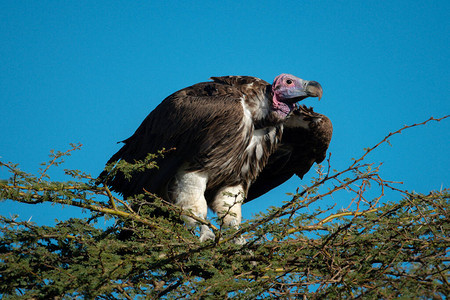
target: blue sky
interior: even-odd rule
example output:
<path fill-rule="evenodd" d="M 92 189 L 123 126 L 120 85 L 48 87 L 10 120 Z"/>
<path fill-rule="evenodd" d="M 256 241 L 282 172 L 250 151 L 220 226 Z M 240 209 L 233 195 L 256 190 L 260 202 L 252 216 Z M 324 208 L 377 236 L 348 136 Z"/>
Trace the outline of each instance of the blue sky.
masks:
<path fill-rule="evenodd" d="M 364 148 L 375 144 L 390 132 L 408 124 L 422 121 L 431 116 L 439 117 L 450 113 L 449 95 L 450 45 L 450 1 L 222 1 L 94 1 L 15 1 L 0 1 L 0 124 L 2 131 L 0 150 L 1 160 L 19 163 L 23 171 L 36 172 L 51 150 L 66 150 L 70 143 L 83 143 L 83 149 L 73 154 L 63 168 L 80 169 L 95 176 L 101 171 L 106 161 L 120 146 L 115 143 L 129 137 L 152 109 L 168 95 L 184 87 L 206 80 L 211 76 L 232 75 L 252 75 L 270 82 L 280 73 L 291 73 L 302 78 L 320 82 L 324 90 L 322 101 L 308 99 L 303 102 L 331 118 L 334 126 L 334 133 L 330 148 L 333 169 L 341 169 L 351 163 L 351 158 L 361 156 Z M 383 162 L 381 173 L 385 179 L 403 181 L 403 189 L 425 192 L 450 186 L 449 168 L 450 119 L 408 131 L 391 139 L 392 147 L 385 145 L 367 158 L 371 162 Z M 43 223 L 75 215 L 73 210 L 46 205 L 34 206 L 2 202 L 0 208 L 1 215 L 20 214 L 21 218 Z M 294 191 L 303 182 L 296 178 L 268 194 L 244 206 L 244 218 L 288 199 L 285 193 Z M 65 180 L 61 170 L 53 170 L 54 180 Z M 348 199 L 333 199 L 345 207 Z M 9 175 L 4 168 L 0 170 L 0 179 Z"/>

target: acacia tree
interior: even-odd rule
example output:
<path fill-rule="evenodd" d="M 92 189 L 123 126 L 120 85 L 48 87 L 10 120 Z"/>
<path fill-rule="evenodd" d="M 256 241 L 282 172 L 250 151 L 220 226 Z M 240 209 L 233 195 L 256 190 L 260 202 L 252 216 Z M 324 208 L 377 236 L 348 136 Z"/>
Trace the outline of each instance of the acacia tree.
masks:
<path fill-rule="evenodd" d="M 431 118 L 421 123 L 406 126 L 390 134 L 341 171 L 332 170 L 329 156 L 310 184 L 300 189 L 280 207 L 271 207 L 243 224 L 239 230 L 222 228 L 220 218 L 212 222 L 201 219 L 149 193 L 125 200 L 112 194 L 106 186 L 97 186 L 94 177 L 76 170 L 64 170 L 73 180 L 64 182 L 52 181 L 47 174 L 48 168 L 62 164 L 64 158 L 82 145 L 73 145 L 67 152 L 54 152 L 37 175 L 25 173 L 12 163 L 0 163 L 12 174 L 9 179 L 0 182 L 1 198 L 33 205 L 44 202 L 79 207 L 89 213 L 87 218 L 62 221 L 53 226 L 42 226 L 1 216 L 0 265 L 0 291 L 5 298 L 62 299 L 85 298 L 114 299 L 163 298 L 171 299 L 190 298 L 291 298 L 304 297 L 309 299 L 322 298 L 444 298 L 450 294 L 449 275 L 450 220 L 449 211 L 450 190 L 433 191 L 426 195 L 400 190 L 395 182 L 384 180 L 379 174 L 380 165 L 365 162 L 367 155 L 394 135 L 412 127 L 447 118 Z M 210 227 L 217 239 L 201 243 L 195 230 L 188 230 L 180 219 L 182 215 L 193 217 L 200 223 Z M 128 174 L 155 167 L 153 161 L 156 156 L 165 155 L 163 151 L 133 165 L 120 162 L 119 169 Z M 346 203 L 346 208 L 337 211 L 333 207 L 312 209 L 314 203 L 331 196 L 340 197 L 340 203 Z M 97 225 L 101 218 L 114 219 L 108 227 Z M 240 246 L 231 241 L 243 235 L 248 242 Z M 385 195 L 388 190 L 398 193 L 390 202 Z M 348 192 L 343 196 L 338 193 L 343 190 Z"/>

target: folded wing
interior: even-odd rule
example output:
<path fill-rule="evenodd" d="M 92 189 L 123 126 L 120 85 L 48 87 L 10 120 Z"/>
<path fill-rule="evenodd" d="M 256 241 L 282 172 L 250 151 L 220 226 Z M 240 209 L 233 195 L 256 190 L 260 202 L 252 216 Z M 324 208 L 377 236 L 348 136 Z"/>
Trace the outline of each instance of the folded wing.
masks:
<path fill-rule="evenodd" d="M 301 178 L 309 171 L 313 164 L 322 162 L 325 158 L 328 147 L 331 140 L 333 128 L 329 118 L 321 114 L 314 112 L 312 108 L 308 108 L 305 106 L 300 106 L 293 111 L 291 115 L 284 123 L 284 130 L 281 142 L 278 146 L 276 151 L 270 156 L 267 164 L 256 180 L 250 187 L 247 197 L 246 202 L 250 201 L 264 194 L 288 180 L 295 174 Z"/>

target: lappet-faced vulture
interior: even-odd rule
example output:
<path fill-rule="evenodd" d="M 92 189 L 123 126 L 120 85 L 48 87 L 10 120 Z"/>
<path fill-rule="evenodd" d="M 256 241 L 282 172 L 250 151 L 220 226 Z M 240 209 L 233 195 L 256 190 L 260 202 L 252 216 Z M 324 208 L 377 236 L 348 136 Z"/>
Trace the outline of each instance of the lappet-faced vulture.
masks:
<path fill-rule="evenodd" d="M 123 141 L 124 145 L 107 163 L 112 163 L 122 160 L 130 163 L 145 159 L 149 153 L 156 153 L 162 149 L 173 149 L 156 161 L 159 168 L 133 173 L 128 179 L 119 171 L 113 176 L 105 171 L 98 178 L 126 198 L 148 191 L 154 193 L 202 218 L 206 218 L 208 207 L 222 218 L 225 226 L 238 226 L 241 221 L 241 204 L 259 196 L 290 178 L 294 173 L 302 177 L 315 162 L 322 161 L 331 138 L 332 127 L 328 118 L 305 107 L 298 107 L 295 103 L 308 97 L 322 97 L 322 88 L 318 82 L 304 80 L 289 74 L 281 74 L 275 78 L 272 85 L 261 79 L 247 76 L 234 76 L 212 77 L 212 81 L 199 83 L 176 92 L 165 99 L 149 114 L 131 137 Z M 200 240 L 211 238 L 211 232 L 202 226 Z M 192 218 L 184 218 L 191 227 L 195 222 Z"/>

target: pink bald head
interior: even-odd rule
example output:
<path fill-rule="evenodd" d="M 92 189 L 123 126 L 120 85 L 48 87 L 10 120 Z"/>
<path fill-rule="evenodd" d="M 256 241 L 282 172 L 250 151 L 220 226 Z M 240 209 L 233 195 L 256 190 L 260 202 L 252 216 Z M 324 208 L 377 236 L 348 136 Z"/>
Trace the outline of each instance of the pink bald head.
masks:
<path fill-rule="evenodd" d="M 322 88 L 317 82 L 304 80 L 293 75 L 289 74 L 279 74 L 274 80 L 272 85 L 273 97 L 272 107 L 282 117 L 286 117 L 294 108 L 295 103 L 311 96 L 320 98 L 322 95 Z"/>

